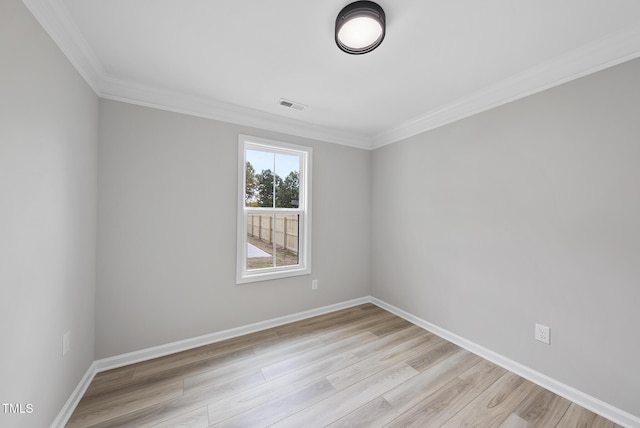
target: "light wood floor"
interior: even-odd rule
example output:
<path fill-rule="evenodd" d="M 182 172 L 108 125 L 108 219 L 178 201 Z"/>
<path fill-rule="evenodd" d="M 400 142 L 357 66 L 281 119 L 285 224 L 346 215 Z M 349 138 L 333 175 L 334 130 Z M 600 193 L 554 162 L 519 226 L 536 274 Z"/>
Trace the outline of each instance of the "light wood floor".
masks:
<path fill-rule="evenodd" d="M 355 307 L 164 357 L 97 374 L 68 423 L 67 427 L 243 427 L 418 427 L 616 427 L 613 423 L 528 381 L 371 304 Z"/>

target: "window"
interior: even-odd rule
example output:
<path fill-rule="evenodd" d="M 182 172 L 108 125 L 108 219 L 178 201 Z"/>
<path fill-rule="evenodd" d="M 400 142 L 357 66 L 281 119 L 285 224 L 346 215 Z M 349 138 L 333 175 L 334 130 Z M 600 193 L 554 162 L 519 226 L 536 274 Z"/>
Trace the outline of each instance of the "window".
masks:
<path fill-rule="evenodd" d="M 308 274 L 310 273 L 311 189 L 311 148 L 243 135 L 239 135 L 237 263 L 237 284 Z"/>

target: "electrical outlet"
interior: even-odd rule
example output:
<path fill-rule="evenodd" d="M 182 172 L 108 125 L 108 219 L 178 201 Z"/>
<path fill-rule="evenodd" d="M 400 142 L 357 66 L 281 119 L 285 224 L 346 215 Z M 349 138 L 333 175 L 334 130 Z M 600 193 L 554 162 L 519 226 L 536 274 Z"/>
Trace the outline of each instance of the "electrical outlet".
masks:
<path fill-rule="evenodd" d="M 535 339 L 541 342 L 548 344 L 550 344 L 550 327 L 539 324 L 535 324 Z"/>
<path fill-rule="evenodd" d="M 315 279 L 313 280 L 312 281 L 312 290 L 314 290 L 318 289 L 318 281 L 319 280 Z"/>
<path fill-rule="evenodd" d="M 69 352 L 70 348 L 70 331 L 68 331 L 63 335 L 63 339 L 62 356 L 64 357 Z"/>

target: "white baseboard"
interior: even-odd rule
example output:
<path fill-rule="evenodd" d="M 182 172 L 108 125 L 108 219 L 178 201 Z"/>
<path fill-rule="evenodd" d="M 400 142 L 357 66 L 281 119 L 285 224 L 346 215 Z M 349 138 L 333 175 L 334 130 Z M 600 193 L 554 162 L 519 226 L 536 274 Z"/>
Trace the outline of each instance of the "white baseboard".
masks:
<path fill-rule="evenodd" d="M 57 416 L 51 424 L 51 428 L 63 428 L 67 423 L 73 412 L 82 398 L 94 377 L 97 372 L 95 360 L 90 366 L 78 384 Z"/>
<path fill-rule="evenodd" d="M 441 337 L 514 373 L 544 388 L 618 424 L 628 428 L 640 428 L 640 418 L 613 406 L 598 399 L 525 366 L 433 324 L 374 297 L 370 297 L 370 302 L 416 325 Z"/>
<path fill-rule="evenodd" d="M 302 312 L 276 318 L 200 336 L 153 347 L 95 361 L 97 372 L 100 372 L 147 360 L 195 348 L 255 332 L 260 331 L 324 314 L 370 302 L 370 297 L 367 296 Z"/>
<path fill-rule="evenodd" d="M 50 428 L 62 428 L 66 424 L 96 373 L 202 346 L 324 314 L 366 303 L 372 303 L 402 318 L 506 369 L 618 424 L 628 428 L 640 428 L 640 418 L 593 397 L 479 345 L 400 309 L 372 296 L 368 296 L 247 325 L 218 332 L 94 361 L 53 422 Z"/>
<path fill-rule="evenodd" d="M 280 317 L 214 333 L 183 340 L 94 361 L 53 422 L 50 428 L 60 428 L 64 427 L 96 374 L 100 372 L 151 359 L 191 349 L 274 327 L 333 312 L 362 304 L 371 302 L 371 298 L 368 296 L 289 315 Z"/>

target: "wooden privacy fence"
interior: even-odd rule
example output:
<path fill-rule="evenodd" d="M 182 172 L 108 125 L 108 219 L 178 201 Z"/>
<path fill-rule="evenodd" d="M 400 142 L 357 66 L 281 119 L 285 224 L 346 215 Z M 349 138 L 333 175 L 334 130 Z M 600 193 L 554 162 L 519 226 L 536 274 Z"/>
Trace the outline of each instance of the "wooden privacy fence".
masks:
<path fill-rule="evenodd" d="M 297 254 L 298 252 L 298 246 L 299 214 L 282 215 L 282 214 L 275 215 L 275 223 L 273 214 L 248 214 L 247 219 L 247 231 L 249 236 L 254 237 L 268 243 L 273 244 L 275 238 L 276 246 L 286 249 Z"/>

